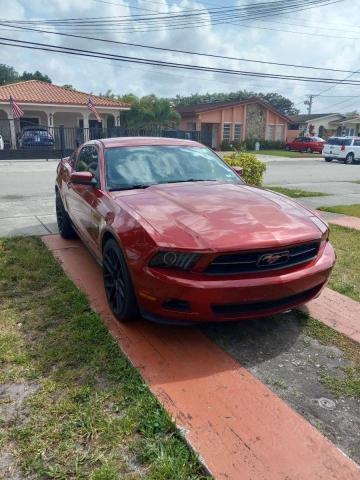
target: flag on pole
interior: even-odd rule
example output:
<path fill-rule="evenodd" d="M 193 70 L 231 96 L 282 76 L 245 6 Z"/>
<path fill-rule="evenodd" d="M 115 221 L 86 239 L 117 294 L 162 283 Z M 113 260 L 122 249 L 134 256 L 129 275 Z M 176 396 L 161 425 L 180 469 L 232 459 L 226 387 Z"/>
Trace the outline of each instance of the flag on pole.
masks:
<path fill-rule="evenodd" d="M 93 112 L 95 116 L 97 121 L 100 122 L 101 122 L 101 118 L 96 109 L 95 106 L 90 97 L 89 97 L 87 105 L 89 109 Z"/>
<path fill-rule="evenodd" d="M 10 106 L 12 111 L 12 114 L 14 119 L 18 119 L 24 115 L 24 113 L 20 106 L 16 103 L 12 97 L 11 95 L 9 101 L 10 102 Z"/>

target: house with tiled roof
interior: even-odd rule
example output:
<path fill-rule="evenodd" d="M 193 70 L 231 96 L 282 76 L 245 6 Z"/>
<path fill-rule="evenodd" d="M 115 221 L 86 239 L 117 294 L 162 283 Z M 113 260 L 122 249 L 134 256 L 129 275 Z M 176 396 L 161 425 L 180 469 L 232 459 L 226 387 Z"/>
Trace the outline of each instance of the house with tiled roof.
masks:
<path fill-rule="evenodd" d="M 263 101 L 258 97 L 253 97 L 245 100 L 241 100 L 220 102 L 215 102 L 193 105 L 178 106 L 177 110 L 181 117 L 180 125 L 180 129 L 185 130 L 195 130 L 200 132 L 200 137 L 202 142 L 214 148 L 219 148 L 222 143 L 242 142 L 248 139 L 252 139 L 285 142 L 287 137 L 287 128 L 289 121 L 287 117 L 268 103 Z"/>
<path fill-rule="evenodd" d="M 16 137 L 25 126 L 40 125 L 49 128 L 62 127 L 83 130 L 94 128 L 110 128 L 121 125 L 121 112 L 130 108 L 126 103 L 96 96 L 91 94 L 91 99 L 101 118 L 100 124 L 87 106 L 90 94 L 72 89 L 37 80 L 29 80 L 0 86 L 0 131 L 5 139 L 10 136 L 10 143 L 16 142 Z M 9 102 L 11 96 L 25 114 L 16 122 L 11 121 L 12 114 Z"/>

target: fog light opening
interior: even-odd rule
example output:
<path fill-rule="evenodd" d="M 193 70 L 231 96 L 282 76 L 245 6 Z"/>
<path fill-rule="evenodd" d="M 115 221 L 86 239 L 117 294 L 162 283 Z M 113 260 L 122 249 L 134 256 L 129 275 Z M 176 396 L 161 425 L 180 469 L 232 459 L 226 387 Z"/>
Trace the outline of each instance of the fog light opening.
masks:
<path fill-rule="evenodd" d="M 183 300 L 177 299 L 168 299 L 163 303 L 162 307 L 169 310 L 173 310 L 183 312 L 190 312 L 191 308 L 189 302 Z"/>

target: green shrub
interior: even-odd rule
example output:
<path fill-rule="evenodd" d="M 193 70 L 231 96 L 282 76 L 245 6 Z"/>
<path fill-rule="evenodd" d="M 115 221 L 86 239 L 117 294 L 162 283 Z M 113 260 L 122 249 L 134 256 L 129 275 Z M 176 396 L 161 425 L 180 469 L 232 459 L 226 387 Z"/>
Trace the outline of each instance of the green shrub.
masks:
<path fill-rule="evenodd" d="M 274 140 L 264 140 L 252 138 L 244 141 L 229 141 L 225 140 L 221 142 L 220 149 L 222 151 L 255 151 L 255 145 L 258 141 L 260 145 L 260 150 L 264 149 L 267 150 L 279 150 L 284 148 L 284 144 L 282 141 Z"/>
<path fill-rule="evenodd" d="M 255 154 L 246 152 L 235 152 L 225 156 L 224 159 L 230 166 L 239 166 L 243 168 L 243 178 L 247 184 L 258 186 L 261 186 L 263 181 L 263 176 L 266 170 L 266 164 L 258 160 Z"/>

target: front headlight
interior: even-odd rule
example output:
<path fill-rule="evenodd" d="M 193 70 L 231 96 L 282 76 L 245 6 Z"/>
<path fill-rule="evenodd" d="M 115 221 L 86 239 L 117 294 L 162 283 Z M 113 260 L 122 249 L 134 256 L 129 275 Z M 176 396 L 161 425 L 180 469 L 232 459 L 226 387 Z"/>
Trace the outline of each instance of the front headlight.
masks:
<path fill-rule="evenodd" d="M 150 267 L 171 268 L 179 269 L 184 270 L 190 270 L 196 263 L 199 259 L 201 255 L 194 253 L 185 253 L 170 251 L 165 251 L 163 252 L 158 252 L 151 260 L 149 264 Z"/>
<path fill-rule="evenodd" d="M 321 232 L 322 236 L 322 240 L 328 240 L 329 236 L 329 228 L 326 222 L 321 219 L 320 218 L 315 216 L 311 216 L 310 218 L 312 221 L 318 228 Z"/>

